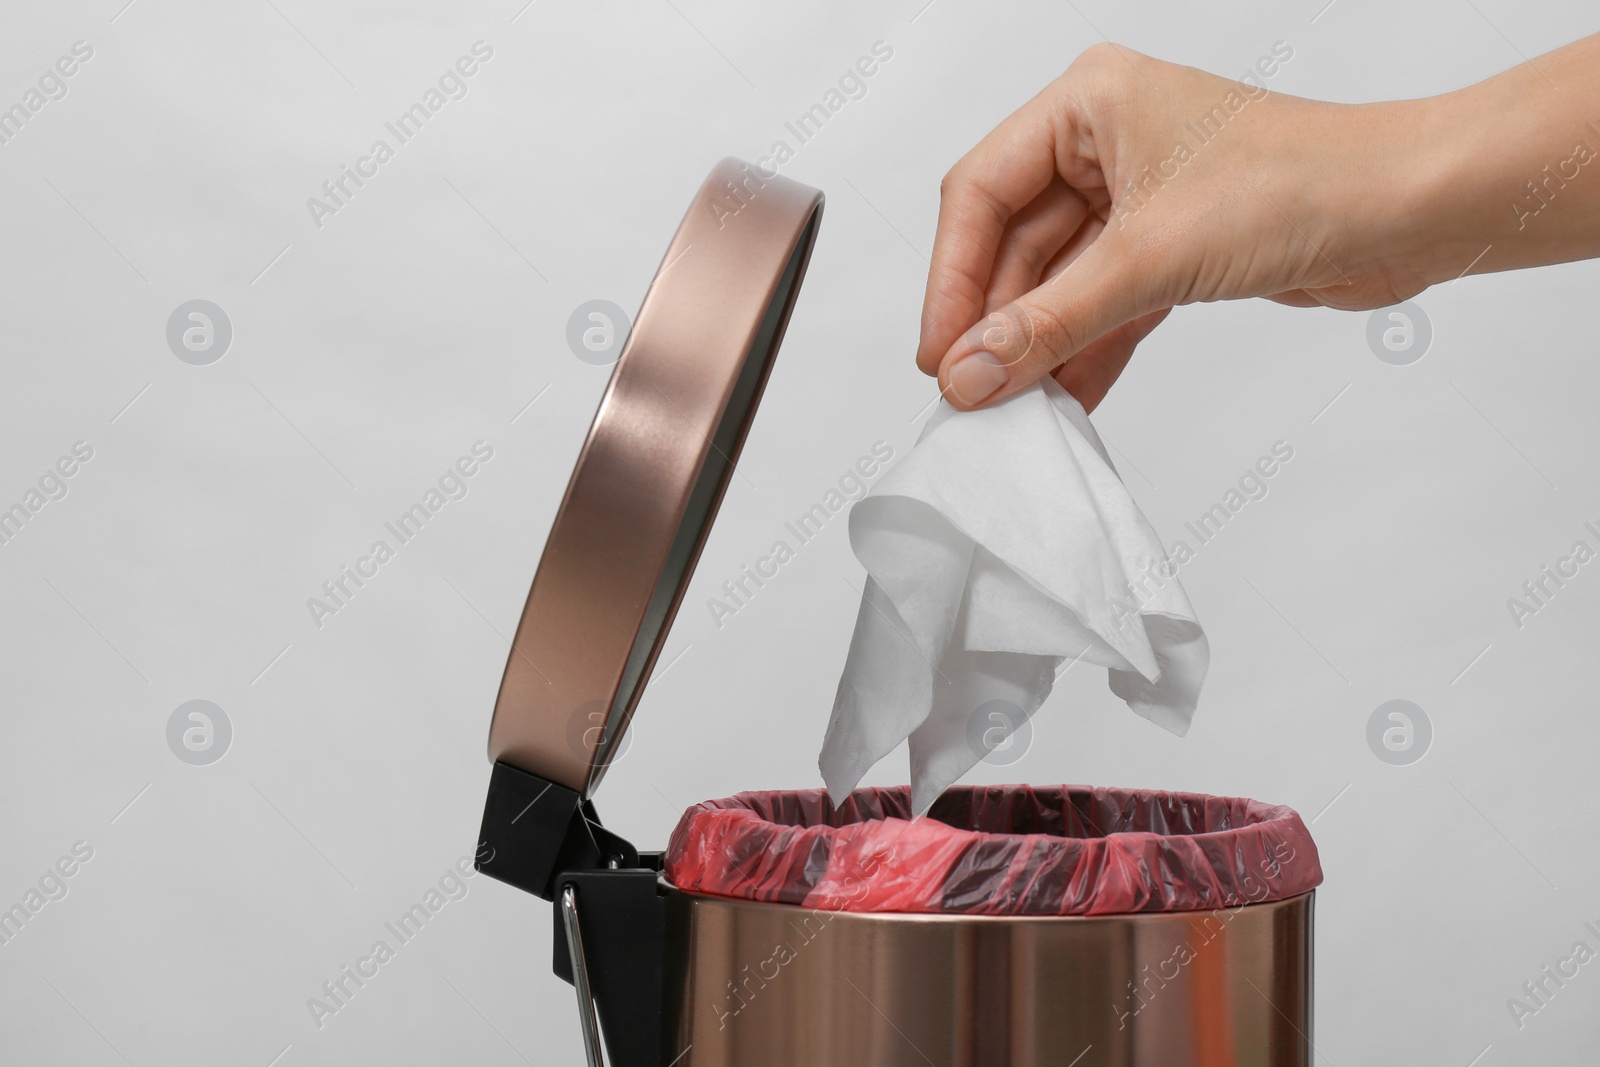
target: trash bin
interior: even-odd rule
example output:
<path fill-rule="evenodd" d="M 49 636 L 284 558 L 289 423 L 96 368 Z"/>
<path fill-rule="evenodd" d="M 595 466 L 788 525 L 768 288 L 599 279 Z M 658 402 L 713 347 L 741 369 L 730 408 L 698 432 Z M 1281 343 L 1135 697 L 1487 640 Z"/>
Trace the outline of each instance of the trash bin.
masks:
<path fill-rule="evenodd" d="M 491 771 L 477 869 L 554 903 L 555 973 L 574 984 L 590 1067 L 815 1067 L 931 1065 L 938 1067 L 1310 1067 L 1313 890 L 1322 878 L 1311 836 L 1293 811 L 1246 800 L 1149 791 L 1017 786 L 950 789 L 923 819 L 910 819 L 909 789 L 859 789 L 837 810 L 821 790 L 751 794 L 697 805 L 684 814 L 666 853 L 644 852 L 604 827 L 591 800 L 624 735 L 722 497 L 803 278 L 822 210 L 820 192 L 728 158 L 702 184 L 664 257 L 615 368 L 549 534 L 508 658 L 490 730 Z"/>
<path fill-rule="evenodd" d="M 664 860 L 669 906 L 669 1020 L 677 1048 L 699 1065 L 935 1064 L 1220 1067 L 1310 1065 L 1312 891 L 1322 877 L 1316 850 L 1300 818 L 1288 808 L 1194 794 L 1071 787 L 954 787 L 937 800 L 925 819 L 911 820 L 910 788 L 860 789 L 836 811 L 823 791 L 755 793 L 697 805 L 681 819 Z"/>

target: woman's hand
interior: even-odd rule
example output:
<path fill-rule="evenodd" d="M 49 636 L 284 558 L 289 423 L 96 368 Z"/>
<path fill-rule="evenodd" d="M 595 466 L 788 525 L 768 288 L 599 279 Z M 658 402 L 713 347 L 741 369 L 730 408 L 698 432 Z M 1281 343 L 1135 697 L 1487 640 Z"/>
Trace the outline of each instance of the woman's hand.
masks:
<path fill-rule="evenodd" d="M 1107 45 L 1096 46 L 965 155 L 946 176 L 916 361 L 959 409 L 996 401 L 1050 373 L 1090 410 L 1103 398 L 1139 343 L 1175 305 L 1262 295 L 1286 304 L 1358 310 L 1389 306 L 1469 269 L 1484 271 L 1600 254 L 1600 162 L 1584 178 L 1596 194 L 1564 193 L 1572 210 L 1541 239 L 1512 208 L 1522 175 L 1537 179 L 1542 162 L 1570 159 L 1600 77 L 1600 38 L 1596 36 L 1462 92 L 1416 101 L 1341 106 L 1290 97 Z M 1600 149 L 1600 126 L 1588 142 Z"/>

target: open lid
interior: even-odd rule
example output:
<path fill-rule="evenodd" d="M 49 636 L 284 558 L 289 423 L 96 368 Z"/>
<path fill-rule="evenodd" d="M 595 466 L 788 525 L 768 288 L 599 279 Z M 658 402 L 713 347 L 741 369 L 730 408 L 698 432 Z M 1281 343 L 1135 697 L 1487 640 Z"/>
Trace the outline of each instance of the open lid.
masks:
<path fill-rule="evenodd" d="M 693 200 L 656 273 L 604 393 L 551 530 L 508 656 L 490 731 L 489 756 L 590 797 L 597 786 L 634 712 L 725 491 L 800 287 L 820 220 L 822 192 L 728 157 L 714 167 Z"/>

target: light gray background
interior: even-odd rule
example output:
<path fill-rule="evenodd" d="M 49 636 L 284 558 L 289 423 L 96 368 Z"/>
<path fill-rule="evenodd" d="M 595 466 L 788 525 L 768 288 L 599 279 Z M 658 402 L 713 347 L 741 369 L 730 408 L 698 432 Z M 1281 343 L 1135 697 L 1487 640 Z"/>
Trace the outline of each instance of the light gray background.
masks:
<path fill-rule="evenodd" d="M 0 1062 L 36 1064 L 578 1063 L 571 990 L 549 975 L 549 907 L 481 876 L 320 1030 L 305 1002 L 474 845 L 486 777 L 485 732 L 506 647 L 552 514 L 607 374 L 566 351 L 567 315 L 591 298 L 636 308 L 691 192 L 717 157 L 760 155 L 878 39 L 895 55 L 784 171 L 829 194 L 821 241 L 765 402 L 624 757 L 599 797 L 607 821 L 642 845 L 660 845 L 687 804 L 749 788 L 808 787 L 856 606 L 859 575 L 839 519 L 719 631 L 704 602 L 879 439 L 908 450 L 933 387 L 911 364 L 940 176 L 967 148 L 1101 37 L 1233 76 L 1282 40 L 1295 49 L 1272 89 L 1347 101 L 1421 95 L 1460 86 L 1595 29 L 1585 4 L 1478 0 L 1123 3 L 743 4 L 730 0 L 392 2 L 8 2 L 0 31 L 0 102 L 8 106 L 80 38 L 95 56 L 0 154 L 5 389 L 0 397 L 0 505 L 11 506 L 80 438 L 95 456 L 0 554 L 5 725 L 0 750 L 0 907 L 15 903 L 78 840 L 95 854 L 0 954 Z M 1193 789 L 1289 803 L 1311 820 L 1328 878 L 1318 900 L 1317 1041 L 1323 1064 L 1571 1064 L 1594 1061 L 1600 969 L 1588 967 L 1519 1032 L 1505 1002 L 1600 920 L 1595 811 L 1598 563 L 1518 630 L 1505 602 L 1600 519 L 1596 264 L 1587 264 L 1448 284 L 1420 298 L 1436 334 L 1423 361 L 1389 367 L 1367 349 L 1364 316 L 1253 303 L 1181 309 L 1151 338 L 1095 418 L 1135 495 L 1168 540 L 1281 439 L 1295 457 L 1182 575 L 1212 639 L 1213 669 L 1192 735 L 1179 741 L 1126 712 L 1096 669 L 1073 668 L 1040 714 L 1027 758 L 971 778 Z M 319 631 L 304 603 L 480 438 L 495 456 L 434 521 Z M 320 231 L 304 204 L 479 38 L 495 55 L 452 102 Z M 1421 763 L 1394 768 L 1367 749 L 1368 715 L 1397 696 L 1426 708 L 1436 739 Z M 166 348 L 167 315 L 195 297 L 226 308 L 236 336 L 220 363 L 191 367 Z M 191 698 L 224 707 L 235 735 L 219 763 L 191 767 L 167 749 L 167 717 Z M 904 781 L 903 751 L 879 765 L 872 781 Z"/>

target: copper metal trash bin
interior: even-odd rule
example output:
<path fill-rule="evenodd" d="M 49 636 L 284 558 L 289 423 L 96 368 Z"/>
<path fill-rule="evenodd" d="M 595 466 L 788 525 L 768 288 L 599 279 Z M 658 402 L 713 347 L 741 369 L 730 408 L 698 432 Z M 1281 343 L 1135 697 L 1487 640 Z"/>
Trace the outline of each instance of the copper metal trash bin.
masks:
<path fill-rule="evenodd" d="M 589 1064 L 622 1067 L 810 1067 L 929 1065 L 936 1067 L 1308 1067 L 1312 1063 L 1312 893 L 1200 910 L 1081 915 L 987 915 L 961 911 L 907 913 L 817 909 L 798 903 L 683 891 L 665 878 L 661 853 L 642 852 L 604 827 L 591 800 L 634 711 L 725 490 L 803 278 L 822 212 L 822 193 L 731 158 L 718 164 L 700 188 L 664 257 L 613 373 L 549 534 L 508 658 L 489 735 L 492 770 L 478 851 L 478 870 L 554 902 L 556 974 L 575 984 Z"/>

